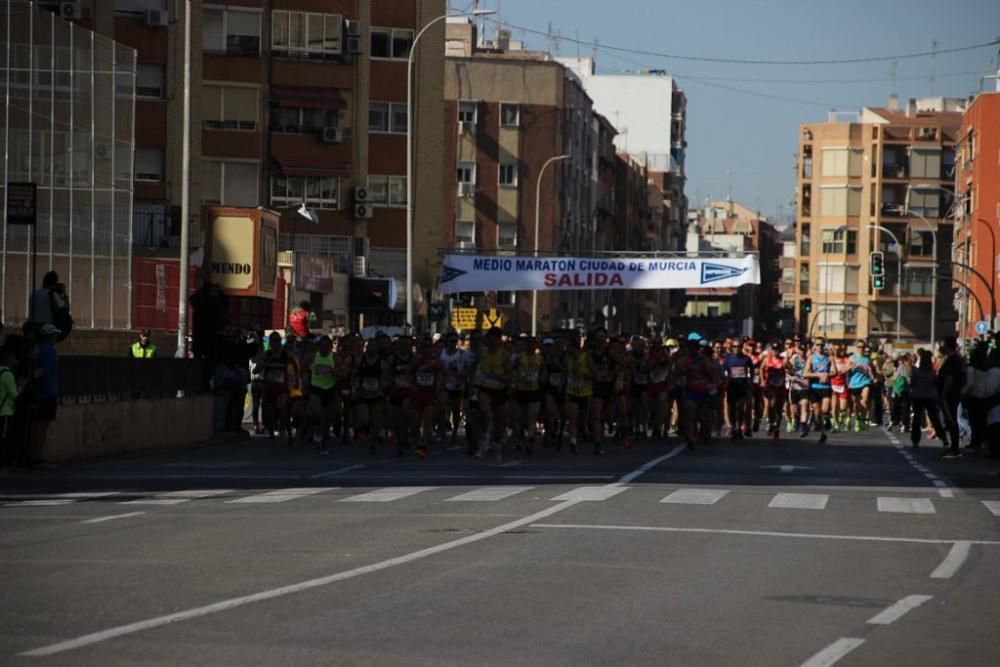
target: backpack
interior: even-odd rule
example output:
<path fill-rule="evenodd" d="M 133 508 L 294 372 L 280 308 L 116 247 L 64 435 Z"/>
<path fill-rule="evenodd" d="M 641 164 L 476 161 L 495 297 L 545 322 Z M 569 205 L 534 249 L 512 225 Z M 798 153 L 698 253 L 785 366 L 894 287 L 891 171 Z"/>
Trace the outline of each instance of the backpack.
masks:
<path fill-rule="evenodd" d="M 61 307 L 57 308 L 55 302 L 55 293 L 50 289 L 49 296 L 53 319 L 53 325 L 60 330 L 60 334 L 57 340 L 62 341 L 66 339 L 72 331 L 74 320 L 70 314 L 68 304 Z"/>

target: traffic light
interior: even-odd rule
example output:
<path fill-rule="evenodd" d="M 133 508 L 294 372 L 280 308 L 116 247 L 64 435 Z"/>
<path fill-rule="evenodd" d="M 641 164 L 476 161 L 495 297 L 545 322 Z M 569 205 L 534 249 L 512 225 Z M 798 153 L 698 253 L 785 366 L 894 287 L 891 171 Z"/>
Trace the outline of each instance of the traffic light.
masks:
<path fill-rule="evenodd" d="M 803 312 L 809 314 L 812 310 L 812 298 L 804 298 L 802 302 L 802 306 Z"/>
<path fill-rule="evenodd" d="M 881 290 L 885 288 L 885 275 L 883 274 L 881 275 L 872 275 L 872 285 L 875 290 Z"/>
<path fill-rule="evenodd" d="M 885 271 L 884 262 L 884 253 L 880 251 L 875 251 L 870 253 L 870 272 L 872 276 L 884 276 Z"/>

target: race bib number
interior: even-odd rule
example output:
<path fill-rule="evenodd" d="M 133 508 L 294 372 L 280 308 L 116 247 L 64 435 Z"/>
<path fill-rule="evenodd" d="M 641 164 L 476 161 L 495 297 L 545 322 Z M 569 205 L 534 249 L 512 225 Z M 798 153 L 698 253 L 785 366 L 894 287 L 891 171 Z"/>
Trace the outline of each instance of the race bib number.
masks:
<path fill-rule="evenodd" d="M 395 387 L 400 388 L 408 388 L 411 386 L 409 377 L 407 376 L 397 375 L 394 379 L 394 383 Z"/>
<path fill-rule="evenodd" d="M 650 374 L 650 378 L 651 382 L 656 383 L 662 383 L 666 381 L 668 373 L 666 369 L 654 369 Z"/>
<path fill-rule="evenodd" d="M 735 366 L 729 368 L 729 375 L 731 379 L 747 379 L 747 368 L 743 366 Z"/>
<path fill-rule="evenodd" d="M 845 393 L 846 389 L 847 388 L 843 385 L 834 385 L 831 387 L 834 393 L 839 394 Z"/>
<path fill-rule="evenodd" d="M 314 372 L 319 378 L 329 379 L 333 378 L 334 374 L 334 370 L 332 366 L 322 365 L 314 367 Z"/>
<path fill-rule="evenodd" d="M 416 377 L 417 384 L 422 387 L 430 387 L 434 385 L 435 378 L 434 374 L 430 373 L 418 373 Z"/>
<path fill-rule="evenodd" d="M 286 378 L 285 371 L 281 369 L 268 369 L 265 374 L 265 381 L 272 384 L 284 384 Z"/>
<path fill-rule="evenodd" d="M 549 376 L 549 384 L 557 387 L 562 386 L 563 380 L 561 374 L 557 373 L 551 373 Z"/>
<path fill-rule="evenodd" d="M 523 380 L 526 382 L 531 383 L 536 381 L 538 377 L 538 371 L 534 369 L 529 369 L 522 371 L 521 375 Z"/>
<path fill-rule="evenodd" d="M 378 378 L 370 377 L 363 378 L 362 387 L 365 391 L 375 391 L 379 389 L 380 382 Z"/>
<path fill-rule="evenodd" d="M 638 385 L 643 385 L 648 384 L 649 379 L 649 375 L 646 373 L 640 373 L 635 375 L 634 379 L 634 383 Z"/>

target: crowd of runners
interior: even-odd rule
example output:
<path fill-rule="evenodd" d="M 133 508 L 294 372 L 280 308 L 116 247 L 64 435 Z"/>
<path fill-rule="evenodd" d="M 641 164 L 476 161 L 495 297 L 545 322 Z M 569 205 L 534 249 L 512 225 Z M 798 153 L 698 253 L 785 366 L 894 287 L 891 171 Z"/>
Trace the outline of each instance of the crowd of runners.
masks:
<path fill-rule="evenodd" d="M 510 337 L 495 329 L 417 338 L 379 334 L 368 340 L 354 334 L 337 339 L 271 333 L 250 365 L 254 431 L 271 437 L 273 452 L 280 452 L 280 441 L 311 443 L 325 456 L 333 440 L 367 447 L 368 452 L 425 457 L 433 443 L 443 447 L 463 446 L 470 456 L 502 459 L 505 449 L 530 455 L 539 448 L 602 455 L 607 446 L 631 447 L 636 441 L 680 437 L 691 449 L 717 438 L 816 437 L 821 444 L 838 431 L 860 431 L 882 425 L 908 432 L 915 447 L 925 429 L 946 444 L 946 455 L 958 456 L 957 410 L 966 370 L 952 340 L 944 343 L 937 359 L 928 351 L 889 357 L 860 340 L 853 349 L 818 338 L 806 341 L 794 337 L 767 342 L 732 338 L 710 341 L 693 332 L 681 338 L 610 336 L 601 328 L 584 335 L 572 330 L 540 336 Z"/>

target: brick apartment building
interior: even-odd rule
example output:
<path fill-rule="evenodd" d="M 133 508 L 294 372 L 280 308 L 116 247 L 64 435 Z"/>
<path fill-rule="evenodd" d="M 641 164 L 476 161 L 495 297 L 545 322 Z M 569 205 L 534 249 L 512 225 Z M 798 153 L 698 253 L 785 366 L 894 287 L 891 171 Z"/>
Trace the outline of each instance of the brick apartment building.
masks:
<path fill-rule="evenodd" d="M 962 205 L 961 222 L 955 233 L 955 246 L 956 258 L 982 275 L 982 280 L 972 272 L 956 266 L 954 276 L 969 286 L 974 296 L 963 296 L 961 291 L 957 300 L 959 312 L 959 335 L 964 338 L 976 337 L 976 322 L 992 320 L 993 302 L 990 292 L 996 293 L 997 276 L 1000 271 L 1000 91 L 979 93 L 970 104 L 962 119 L 960 132 L 955 182 L 958 198 Z M 994 330 L 1000 329 L 1000 322 L 994 321 L 988 325 Z"/>
<path fill-rule="evenodd" d="M 243 0 L 212 3 L 169 3 L 164 0 L 77 0 L 69 17 L 138 50 L 135 165 L 134 246 L 136 261 L 165 265 L 169 282 L 175 285 L 180 229 L 183 41 L 183 8 L 192 7 L 191 80 L 191 223 L 193 251 L 204 246 L 202 206 L 268 208 L 280 213 L 281 250 L 290 250 L 294 233 L 297 253 L 320 258 L 325 271 L 354 272 L 358 255 L 365 274 L 403 282 L 405 275 L 406 136 L 407 56 L 417 30 L 446 12 L 445 0 Z M 437 23 L 421 38 L 414 66 L 415 238 L 431 238 L 441 219 L 439 189 L 441 162 L 443 23 Z M 429 287 L 434 244 L 415 244 L 414 283 Z M 244 300 L 234 318 L 269 321 L 273 309 L 278 327 L 284 308 Z M 162 318 L 137 318 L 134 326 L 176 327 L 176 289 L 168 290 Z M 331 295 L 309 292 L 306 284 L 288 292 L 291 299 L 312 298 L 322 310 Z M 395 313 L 370 314 L 369 321 L 401 321 L 404 300 L 399 298 Z M 317 214 L 318 225 L 294 213 L 302 203 Z M 47 3 L 67 15 L 65 3 Z"/>
<path fill-rule="evenodd" d="M 866 108 L 848 115 L 831 112 L 828 122 L 802 125 L 799 132 L 796 238 L 798 242 L 796 312 L 797 330 L 811 335 L 822 334 L 836 341 L 870 337 L 894 340 L 898 326 L 902 341 L 928 341 L 931 334 L 931 296 L 934 291 L 934 265 L 937 261 L 938 275 L 951 275 L 952 219 L 949 215 L 953 198 L 955 157 L 964 100 L 933 98 L 909 101 L 902 111 L 893 97 L 888 108 Z M 938 281 L 935 336 L 954 331 L 956 318 L 948 281 Z M 876 249 L 885 253 L 885 289 L 873 289 L 868 254 Z M 803 299 L 809 297 L 813 304 L 811 313 L 803 312 Z M 903 321 L 897 320 L 897 294 Z M 901 259 L 903 275 L 898 276 L 897 261 Z M 889 234 L 871 226 L 885 227 Z"/>

